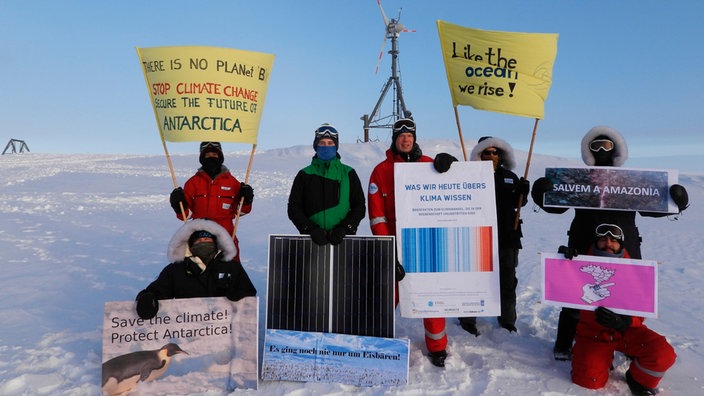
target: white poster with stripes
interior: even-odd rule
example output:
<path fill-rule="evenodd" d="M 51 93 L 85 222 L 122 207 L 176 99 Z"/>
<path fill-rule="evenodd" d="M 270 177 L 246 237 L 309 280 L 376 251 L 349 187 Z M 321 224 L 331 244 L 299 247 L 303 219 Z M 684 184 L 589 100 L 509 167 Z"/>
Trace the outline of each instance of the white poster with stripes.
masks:
<path fill-rule="evenodd" d="M 498 247 L 493 164 L 488 161 L 454 162 L 448 173 L 439 173 L 433 169 L 433 163 L 395 163 L 395 202 L 396 206 L 398 255 L 407 275 L 399 284 L 400 310 L 403 317 L 415 318 L 438 317 L 499 316 L 500 310 Z"/>

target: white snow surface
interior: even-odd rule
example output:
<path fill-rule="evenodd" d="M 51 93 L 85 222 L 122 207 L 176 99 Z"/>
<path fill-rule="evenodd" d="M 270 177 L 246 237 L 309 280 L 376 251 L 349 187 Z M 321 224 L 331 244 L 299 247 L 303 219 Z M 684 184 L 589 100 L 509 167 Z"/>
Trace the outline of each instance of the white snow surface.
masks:
<path fill-rule="evenodd" d="M 173 183 L 165 155 L 61 155 L 26 153 L 0 156 L 0 248 L 3 266 L 0 276 L 0 395 L 96 395 L 100 393 L 102 350 L 101 339 L 104 302 L 131 300 L 167 265 L 166 251 L 169 239 L 181 225 L 167 202 Z M 593 392 L 571 383 L 569 362 L 554 361 L 551 353 L 559 309 L 541 303 L 539 251 L 555 252 L 558 246 L 566 243 L 566 232 L 574 211 L 559 215 L 543 213 L 531 202 L 522 210 L 524 237 L 518 270 L 518 333 L 511 334 L 497 326 L 495 318 L 479 318 L 480 337 L 474 337 L 460 329 L 456 318 L 448 318 L 449 356 L 444 370 L 431 365 L 424 345 L 422 320 L 396 317 L 396 336 L 410 339 L 409 384 L 401 387 L 356 387 L 343 384 L 260 381 L 258 390 L 237 390 L 231 394 L 304 395 L 594 395 L 629 394 L 623 378 L 628 362 L 618 353 L 608 386 Z M 704 174 L 680 174 L 679 181 L 689 192 L 691 207 L 678 218 L 636 218 L 643 238 L 642 257 L 659 261 L 659 318 L 646 320 L 648 326 L 666 336 L 679 356 L 660 384 L 661 395 L 704 395 L 702 328 L 704 293 L 702 255 L 704 214 L 699 207 L 704 198 Z M 255 188 L 254 211 L 240 219 L 237 230 L 243 263 L 261 296 L 259 342 L 263 346 L 268 234 L 296 234 L 286 214 L 287 197 L 296 172 L 310 162 L 313 150 L 309 145 L 256 152 L 248 182 Z M 356 168 L 365 189 L 372 168 L 383 159 L 388 142 L 342 144 L 342 161 Z M 534 153 L 530 166 L 530 181 L 544 174 L 544 167 L 582 166 L 580 161 Z M 198 166 L 196 154 L 171 156 L 177 182 L 181 186 Z M 425 155 L 448 152 L 462 159 L 461 146 L 449 140 L 420 140 Z M 244 180 L 250 152 L 247 148 L 237 152 L 225 152 L 226 163 L 240 180 Z M 527 152 L 516 151 L 518 176 L 524 175 Z M 367 218 L 359 226 L 360 235 L 371 235 Z"/>

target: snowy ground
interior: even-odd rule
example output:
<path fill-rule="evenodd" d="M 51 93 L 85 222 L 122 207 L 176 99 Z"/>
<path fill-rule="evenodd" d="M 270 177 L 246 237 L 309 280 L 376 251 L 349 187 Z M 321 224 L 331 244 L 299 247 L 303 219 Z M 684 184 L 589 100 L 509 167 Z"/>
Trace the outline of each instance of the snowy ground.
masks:
<path fill-rule="evenodd" d="M 180 225 L 168 204 L 168 194 L 173 187 L 165 156 L 28 154 L 0 156 L 0 250 L 2 254 L 0 325 L 0 395 L 99 395 L 103 306 L 106 301 L 130 300 L 159 273 L 166 262 L 166 243 Z M 538 251 L 554 251 L 565 242 L 572 211 L 557 216 L 535 211 L 532 202 L 523 209 L 525 238 L 518 269 L 518 334 L 510 334 L 498 327 L 493 318 L 479 319 L 480 337 L 476 338 L 463 331 L 454 319 L 448 319 L 449 356 L 445 370 L 433 367 L 425 356 L 422 320 L 397 318 L 397 336 L 411 339 L 409 385 L 395 388 L 360 388 L 337 384 L 260 381 L 258 391 L 237 391 L 233 394 L 494 395 L 599 395 L 628 393 L 623 377 L 627 363 L 620 355 L 606 389 L 592 392 L 570 383 L 570 363 L 554 361 L 550 355 L 559 309 L 540 303 L 540 276 Z M 704 212 L 699 209 L 704 197 L 704 174 L 680 174 L 680 181 L 689 191 L 692 207 L 677 221 L 667 218 L 636 218 L 643 237 L 643 257 L 660 261 L 660 318 L 647 320 L 647 325 L 668 337 L 680 357 L 661 383 L 662 395 L 691 395 L 704 393 L 704 347 L 701 333 L 704 269 L 702 262 Z M 284 210 L 294 173 L 308 163 L 313 151 L 309 145 L 256 153 L 249 181 L 256 193 L 253 212 L 240 220 L 238 229 L 244 265 L 262 296 L 266 293 L 267 235 L 274 233 L 296 233 Z M 343 144 L 343 162 L 354 166 L 365 184 L 374 165 L 381 160 L 388 143 Z M 530 180 L 542 174 L 545 166 L 580 166 L 580 162 L 536 154 L 531 165 Z M 180 185 L 196 170 L 196 155 L 172 156 L 177 180 Z M 238 178 L 243 179 L 250 152 L 246 147 L 242 152 L 226 152 L 226 163 Z M 420 141 L 427 155 L 446 151 L 462 157 L 458 144 L 448 141 Z M 518 152 L 518 175 L 523 174 L 526 153 Z M 360 226 L 360 234 L 370 234 L 367 218 Z M 260 318 L 264 318 L 264 303 L 260 304 Z"/>

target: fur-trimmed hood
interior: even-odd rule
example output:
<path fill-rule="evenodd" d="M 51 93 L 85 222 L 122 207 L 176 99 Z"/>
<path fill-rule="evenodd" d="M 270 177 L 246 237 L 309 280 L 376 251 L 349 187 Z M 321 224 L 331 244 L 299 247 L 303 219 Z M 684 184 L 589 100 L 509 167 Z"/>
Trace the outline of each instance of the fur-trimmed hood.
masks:
<path fill-rule="evenodd" d="M 472 150 L 469 160 L 474 161 L 481 161 L 481 152 L 488 147 L 494 147 L 502 151 L 502 155 L 501 157 L 502 161 L 501 166 L 506 169 L 512 170 L 516 167 L 516 162 L 513 149 L 509 143 L 502 139 L 489 136 L 491 137 L 481 138 Z"/>
<path fill-rule="evenodd" d="M 614 142 L 615 146 L 613 156 L 613 166 L 618 167 L 622 166 L 628 158 L 628 150 L 626 142 L 622 135 L 612 128 L 605 126 L 596 126 L 591 128 L 583 138 L 581 144 L 581 152 L 584 163 L 589 166 L 595 166 L 595 159 L 593 154 L 589 148 L 589 143 L 597 137 L 602 135 L 606 136 Z"/>
<path fill-rule="evenodd" d="M 222 253 L 223 260 L 228 261 L 232 260 L 237 254 L 237 249 L 233 241 L 232 237 L 225 228 L 212 221 L 204 219 L 195 219 L 187 222 L 177 230 L 171 239 L 168 246 L 167 257 L 170 262 L 182 261 L 185 257 L 189 237 L 196 231 L 205 230 L 215 235 L 218 248 Z"/>

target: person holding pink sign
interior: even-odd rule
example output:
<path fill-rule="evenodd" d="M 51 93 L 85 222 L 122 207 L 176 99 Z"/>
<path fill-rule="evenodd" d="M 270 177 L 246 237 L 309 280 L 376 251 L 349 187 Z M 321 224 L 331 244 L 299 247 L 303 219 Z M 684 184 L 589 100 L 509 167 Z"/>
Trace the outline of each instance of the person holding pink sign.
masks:
<path fill-rule="evenodd" d="M 606 222 L 618 223 L 623 230 L 626 237 L 622 242 L 632 258 L 641 259 L 641 252 L 640 247 L 642 239 L 635 221 L 636 213 L 649 217 L 664 217 L 667 213 L 645 212 L 639 212 L 631 210 L 604 210 L 584 208 L 575 208 L 572 222 L 568 231 L 568 247 L 573 251 L 582 254 L 586 252 L 593 240 L 592 232 L 597 225 Z M 628 148 L 625 138 L 616 130 L 606 126 L 597 126 L 590 129 L 581 140 L 581 152 L 584 163 L 589 166 L 614 167 L 621 167 L 628 158 Z M 563 308 L 560 313 L 553 353 L 555 360 L 570 360 L 575 329 L 578 319 L 578 310 L 570 308 Z M 557 207 L 547 207 L 543 205 L 544 194 L 553 189 L 553 184 L 547 177 L 541 177 L 534 182 L 531 194 L 534 203 L 546 212 L 556 214 L 565 213 L 569 208 Z M 669 187 L 669 194 L 681 213 L 689 206 L 688 194 L 685 188 L 677 183 Z"/>
<path fill-rule="evenodd" d="M 604 306 L 599 306 L 594 311 L 580 310 L 576 331 L 572 362 L 572 379 L 575 384 L 591 389 L 598 389 L 604 387 L 609 377 L 609 373 L 615 351 L 622 352 L 631 359 L 630 366 L 624 375 L 632 395 L 653 395 L 658 393 L 657 386 L 667 370 L 675 363 L 676 353 L 665 337 L 644 326 L 644 317 L 617 314 Z M 622 258 L 630 258 L 628 251 L 622 247 L 625 237 L 622 228 L 616 224 L 605 223 L 596 226 L 593 245 L 588 249 L 587 254 L 596 256 Z M 577 255 L 573 249 L 561 245 L 559 251 L 569 259 Z M 601 293 L 597 289 L 593 294 L 592 299 L 597 301 L 608 294 L 608 289 Z M 607 289 L 608 284 L 603 284 L 602 288 Z"/>

